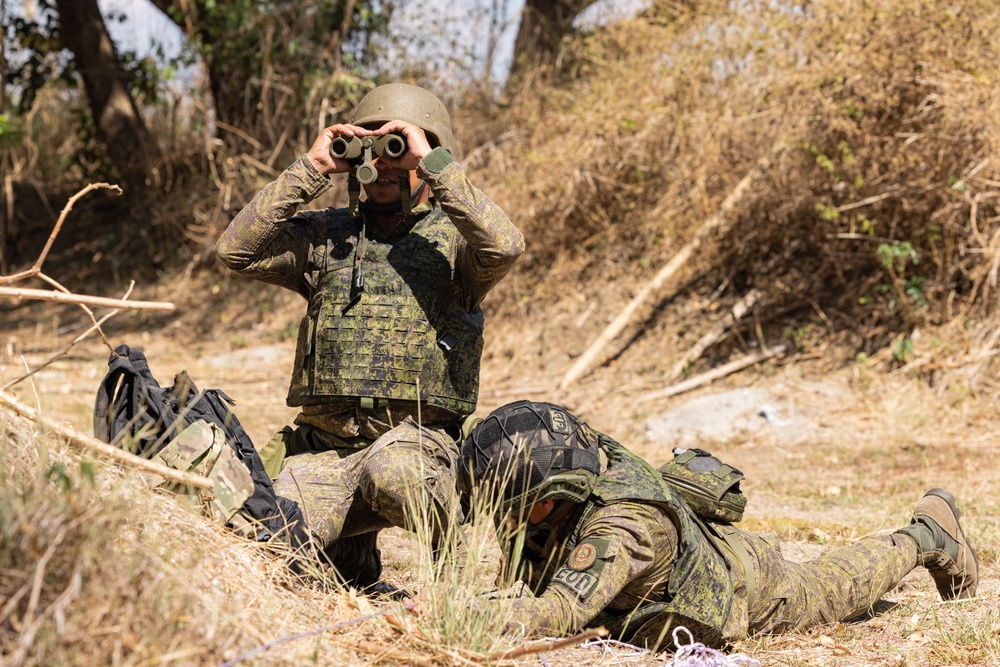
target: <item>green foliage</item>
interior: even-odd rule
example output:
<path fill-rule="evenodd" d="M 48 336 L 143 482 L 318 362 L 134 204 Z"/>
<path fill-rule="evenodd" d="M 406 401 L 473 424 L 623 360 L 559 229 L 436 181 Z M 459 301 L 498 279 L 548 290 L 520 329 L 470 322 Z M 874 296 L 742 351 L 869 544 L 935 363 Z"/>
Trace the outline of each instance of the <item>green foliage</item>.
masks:
<path fill-rule="evenodd" d="M 839 212 L 833 207 L 818 202 L 815 206 L 816 212 L 822 220 L 831 222 L 839 218 Z"/>
<path fill-rule="evenodd" d="M 802 352 L 806 350 L 814 337 L 814 331 L 812 325 L 807 324 L 790 328 L 787 332 L 787 336 L 797 351 Z"/>
<path fill-rule="evenodd" d="M 5 114 L 0 114 L 0 145 L 4 145 L 8 146 L 12 145 L 17 141 L 19 134 L 12 126 L 10 117 Z"/>
<path fill-rule="evenodd" d="M 71 85 L 74 81 L 71 60 L 64 51 L 57 14 L 51 0 L 39 0 L 36 9 L 37 19 L 33 20 L 22 16 L 4 17 L 6 22 L 3 34 L 5 52 L 14 55 L 3 63 L 8 89 L 2 93 L 12 95 L 15 115 L 23 115 L 31 109 L 40 90 L 48 84 Z"/>
<path fill-rule="evenodd" d="M 901 364 L 907 363 L 914 352 L 912 340 L 908 338 L 901 338 L 895 345 L 893 349 L 893 356 L 896 361 Z"/>
<path fill-rule="evenodd" d="M 878 246 L 876 250 L 876 254 L 880 263 L 884 268 L 891 269 L 898 273 L 903 273 L 908 262 L 916 265 L 920 263 L 920 258 L 910 242 L 900 242 L 896 241 L 891 244 L 883 243 Z"/>

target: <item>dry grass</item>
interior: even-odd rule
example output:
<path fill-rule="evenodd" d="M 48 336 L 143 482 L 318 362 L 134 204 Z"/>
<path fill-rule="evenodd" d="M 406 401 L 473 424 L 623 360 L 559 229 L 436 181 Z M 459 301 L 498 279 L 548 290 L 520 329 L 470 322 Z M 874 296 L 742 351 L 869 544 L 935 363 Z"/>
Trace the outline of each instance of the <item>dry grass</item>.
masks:
<path fill-rule="evenodd" d="M 491 303 L 509 320 L 546 321 L 527 346 L 520 328 L 492 349 L 516 362 L 558 364 L 581 352 L 613 313 L 685 242 L 758 159 L 774 154 L 773 164 L 734 209 L 729 230 L 700 252 L 683 277 L 660 295 L 660 306 L 628 334 L 662 341 L 656 348 L 668 358 L 706 329 L 690 320 L 714 320 L 721 309 L 755 286 L 766 294 L 756 311 L 763 339 L 772 344 L 794 332 L 796 345 L 832 340 L 844 343 L 836 357 L 838 364 L 861 352 L 893 367 L 897 350 L 909 359 L 926 354 L 920 372 L 937 378 L 991 348 L 1000 230 L 1000 102 L 994 92 L 1000 79 L 1000 54 L 993 36 L 1000 27 L 1000 11 L 993 2 L 947 3 L 913 0 L 873 3 L 821 1 L 804 4 L 707 2 L 692 10 L 679 3 L 657 3 L 648 16 L 599 33 L 567 49 L 565 84 L 522 91 L 489 129 L 495 141 L 478 154 L 486 190 L 509 209 L 528 236 L 528 252 Z M 650 350 L 635 349 L 618 360 L 638 372 L 649 371 Z M 946 377 L 947 384 L 973 385 L 981 375 Z M 924 339 L 907 343 L 919 329 Z"/>
<path fill-rule="evenodd" d="M 0 576 L 0 654 L 4 665 L 74 665 L 219 664 L 268 642 L 370 613 L 369 603 L 344 593 L 298 583 L 291 578 L 281 558 L 210 523 L 175 497 L 149 491 L 138 476 L 84 460 L 62 443 L 12 421 L 0 414 L 0 456 L 2 460 Z M 363 626 L 283 644 L 270 649 L 256 664 L 350 664 L 363 654 L 350 645 L 361 636 L 389 651 L 394 635 L 385 623 L 367 622 Z"/>
<path fill-rule="evenodd" d="M 748 528 L 777 531 L 795 556 L 805 557 L 904 522 L 910 505 L 931 485 L 955 490 L 984 568 L 980 598 L 970 603 L 940 605 L 924 572 L 911 574 L 870 620 L 745 641 L 735 647 L 770 665 L 987 665 L 1000 663 L 1000 477 L 992 460 L 1000 434 L 996 426 L 996 266 L 1000 256 L 1000 102 L 999 11 L 995 3 L 977 0 L 959 5 L 917 0 L 873 3 L 818 1 L 801 6 L 709 1 L 692 8 L 659 1 L 649 15 L 568 45 L 560 84 L 523 91 L 490 117 L 475 103 L 456 111 L 456 126 L 467 146 L 483 144 L 465 160 L 482 186 L 526 233 L 530 250 L 492 297 L 482 412 L 519 397 L 562 401 L 654 462 L 663 462 L 667 444 L 645 442 L 641 422 L 684 397 L 641 407 L 634 402 L 747 288 L 758 287 L 765 297 L 749 325 L 704 356 L 703 367 L 755 346 L 792 338 L 798 354 L 721 384 L 778 387 L 793 395 L 803 378 L 843 383 L 850 397 L 815 406 L 825 426 L 814 440 L 793 446 L 762 433 L 711 446 L 748 474 Z M 72 450 L 19 424 L 1 421 L 0 644 L 5 664 L 218 664 L 267 642 L 366 615 L 374 609 L 366 600 L 290 581 L 279 558 L 206 523 L 172 498 L 148 492 L 134 476 L 92 464 L 94 483 Z M 176 299 L 188 307 L 171 320 L 138 316 L 109 325 L 110 335 L 147 348 L 156 373 L 164 377 L 186 367 L 201 386 L 220 386 L 240 402 L 236 409 L 257 443 L 292 418 L 282 403 L 293 344 L 284 334 L 302 315 L 298 298 L 232 276 L 187 272 L 135 297 Z M 453 665 L 507 645 L 489 635 L 466 643 L 459 608 L 478 592 L 454 571 L 431 569 L 426 546 L 392 530 L 385 555 L 391 582 L 431 591 L 437 611 L 406 637 L 381 618 L 282 644 L 254 658 L 255 664 L 355 664 L 426 659 Z M 202 244 L 305 139 L 238 151 L 230 147 L 178 144 L 172 186 L 192 195 L 173 198 L 161 215 L 182 221 L 194 242 Z M 624 302 L 688 239 L 748 169 L 779 146 L 768 174 L 737 204 L 730 229 L 708 245 L 604 366 L 563 395 L 550 388 Z M 43 406 L 83 428 L 105 353 L 98 345 L 37 378 Z M 33 365 L 58 348 L 54 309 L 47 307 L 15 334 Z M 546 658 L 553 665 L 660 664 L 655 658 L 574 648 Z M 274 359 L 215 364 L 220 352 L 251 352 L 264 342 L 280 351 Z M 490 556 L 477 552 L 473 580 L 485 590 Z M 58 179 L 50 151 L 35 162 L 36 177 Z M 20 373 L 18 357 L 3 351 L 0 371 Z M 192 269 L 212 256 L 206 252 L 190 260 Z M 45 475 L 58 462 L 66 475 Z M 7 320 L 3 344 L 15 338 Z M 473 618 L 480 634 L 491 626 Z"/>

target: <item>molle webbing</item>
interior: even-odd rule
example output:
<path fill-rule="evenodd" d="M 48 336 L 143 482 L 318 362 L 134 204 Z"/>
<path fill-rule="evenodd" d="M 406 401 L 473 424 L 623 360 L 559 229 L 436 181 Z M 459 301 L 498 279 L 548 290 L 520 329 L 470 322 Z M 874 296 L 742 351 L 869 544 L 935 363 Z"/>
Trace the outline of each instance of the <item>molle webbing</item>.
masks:
<path fill-rule="evenodd" d="M 420 402 L 452 413 L 457 419 L 476 410 L 483 325 L 481 310 L 471 313 L 463 309 L 454 285 L 454 246 L 458 232 L 444 212 L 434 209 L 413 221 L 410 230 L 381 241 L 362 233 L 360 221 L 346 219 L 329 228 L 328 246 L 323 249 L 326 263 L 300 329 L 295 365 L 288 397 L 289 406 L 318 404 L 350 397 Z M 334 248 L 354 245 L 355 253 L 334 252 Z"/>

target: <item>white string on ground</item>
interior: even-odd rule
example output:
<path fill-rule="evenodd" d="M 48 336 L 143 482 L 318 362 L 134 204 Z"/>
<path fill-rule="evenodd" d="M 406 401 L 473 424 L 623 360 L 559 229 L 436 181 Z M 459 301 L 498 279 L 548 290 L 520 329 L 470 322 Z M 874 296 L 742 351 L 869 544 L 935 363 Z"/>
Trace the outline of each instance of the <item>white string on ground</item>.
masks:
<path fill-rule="evenodd" d="M 648 649 L 637 646 L 624 642 L 612 639 L 594 639 L 583 643 L 580 647 L 587 648 L 599 648 L 603 654 L 613 653 L 613 648 L 620 648 L 627 649 L 642 654 L 649 653 Z"/>
<path fill-rule="evenodd" d="M 707 667 L 760 667 L 760 663 L 743 654 L 726 655 L 724 652 L 710 648 L 699 642 L 694 641 L 693 634 L 685 627 L 679 626 L 674 629 L 672 634 L 676 651 L 671 663 L 665 663 L 664 667 Z M 682 645 L 680 635 L 683 631 L 687 636 L 687 642 Z"/>

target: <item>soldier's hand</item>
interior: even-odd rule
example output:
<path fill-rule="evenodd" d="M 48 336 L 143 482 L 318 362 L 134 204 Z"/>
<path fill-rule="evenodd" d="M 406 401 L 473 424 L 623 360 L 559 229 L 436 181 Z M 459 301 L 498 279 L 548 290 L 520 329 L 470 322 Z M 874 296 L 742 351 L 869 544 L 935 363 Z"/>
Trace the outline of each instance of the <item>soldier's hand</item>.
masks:
<path fill-rule="evenodd" d="M 372 133 L 375 137 L 391 133 L 401 134 L 406 140 L 408 149 L 406 153 L 395 159 L 380 157 L 378 162 L 393 168 L 408 170 L 415 169 L 420 160 L 424 158 L 432 149 L 425 133 L 420 127 L 400 120 L 395 120 L 387 123 Z"/>
<path fill-rule="evenodd" d="M 423 590 L 412 597 L 407 596 L 402 599 L 404 606 L 410 614 L 418 617 L 424 614 L 428 608 L 429 603 Z"/>
<path fill-rule="evenodd" d="M 311 147 L 307 154 L 311 162 L 321 174 L 326 175 L 337 173 L 345 173 L 349 171 L 350 166 L 347 160 L 333 158 L 330 153 L 330 145 L 335 138 L 340 137 L 350 138 L 356 136 L 360 137 L 371 136 L 373 132 L 364 128 L 348 124 L 337 124 L 324 129 Z"/>

